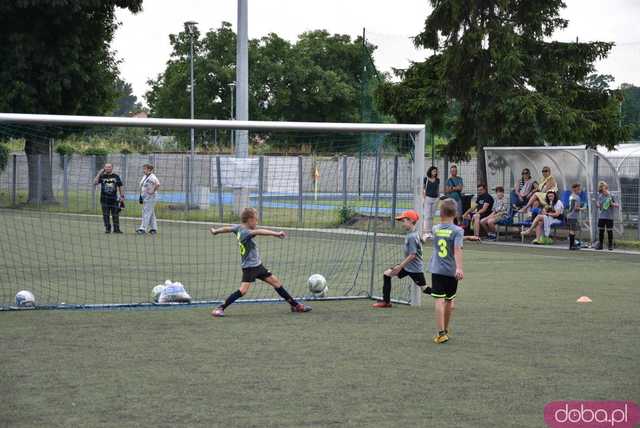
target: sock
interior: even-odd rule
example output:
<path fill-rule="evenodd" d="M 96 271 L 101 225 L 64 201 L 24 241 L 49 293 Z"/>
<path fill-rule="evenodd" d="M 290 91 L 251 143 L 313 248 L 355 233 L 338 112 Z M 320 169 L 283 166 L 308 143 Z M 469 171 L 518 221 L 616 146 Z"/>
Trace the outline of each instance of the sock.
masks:
<path fill-rule="evenodd" d="M 294 300 L 286 290 L 284 287 L 277 287 L 279 288 L 275 288 L 275 291 L 286 301 L 292 306 L 297 306 L 298 302 Z"/>
<path fill-rule="evenodd" d="M 114 230 L 119 230 L 119 215 L 113 215 L 113 226 Z"/>
<path fill-rule="evenodd" d="M 438 334 L 440 336 L 446 335 L 447 333 L 447 331 L 445 330 L 441 330 L 443 331 L 439 331 Z"/>
<path fill-rule="evenodd" d="M 570 246 L 571 248 L 575 246 L 575 236 L 574 234 L 570 234 L 569 236 Z"/>
<path fill-rule="evenodd" d="M 603 228 L 599 228 L 599 243 L 602 245 L 604 245 L 604 235 L 605 229 Z"/>
<path fill-rule="evenodd" d="M 608 242 L 609 246 L 613 246 L 613 230 L 609 229 L 607 230 Z"/>
<path fill-rule="evenodd" d="M 389 277 L 385 275 L 383 275 L 383 298 L 384 302 L 389 303 L 390 303 L 391 283 L 391 277 Z"/>
<path fill-rule="evenodd" d="M 221 306 L 224 310 L 242 296 L 242 294 L 238 289 L 231 294 Z"/>

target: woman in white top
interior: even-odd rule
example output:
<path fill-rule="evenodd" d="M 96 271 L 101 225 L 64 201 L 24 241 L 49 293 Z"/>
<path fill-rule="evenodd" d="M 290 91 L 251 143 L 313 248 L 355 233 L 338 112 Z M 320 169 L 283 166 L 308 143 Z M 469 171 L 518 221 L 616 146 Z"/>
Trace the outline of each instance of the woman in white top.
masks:
<path fill-rule="evenodd" d="M 536 232 L 536 239 L 531 242 L 535 244 L 544 244 L 543 235 L 547 238 L 550 236 L 551 226 L 562 223 L 562 219 L 564 212 L 564 206 L 561 200 L 559 200 L 556 192 L 551 190 L 547 191 L 545 199 L 546 205 L 543 212 L 536 216 L 531 226 L 527 230 L 521 231 L 522 235 L 529 235 L 534 228 Z"/>
<path fill-rule="evenodd" d="M 140 193 L 139 202 L 143 205 L 142 210 L 142 221 L 140 226 L 137 231 L 138 234 L 145 234 L 148 229 L 149 234 L 157 234 L 157 224 L 154 210 L 157 199 L 157 191 L 160 186 L 160 182 L 159 181 L 153 172 L 154 168 L 153 165 L 145 164 L 143 168 L 144 175 L 140 181 Z"/>

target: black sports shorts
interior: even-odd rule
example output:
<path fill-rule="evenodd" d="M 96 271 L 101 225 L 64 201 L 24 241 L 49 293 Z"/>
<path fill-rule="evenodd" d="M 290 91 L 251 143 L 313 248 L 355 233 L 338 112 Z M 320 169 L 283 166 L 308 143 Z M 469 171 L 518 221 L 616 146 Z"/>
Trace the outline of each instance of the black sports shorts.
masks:
<path fill-rule="evenodd" d="M 251 283 L 255 282 L 256 279 L 264 280 L 273 274 L 268 270 L 261 264 L 258 266 L 246 268 L 242 268 L 242 282 L 246 282 Z"/>
<path fill-rule="evenodd" d="M 423 272 L 419 272 L 415 273 L 413 272 L 409 272 L 403 269 L 398 273 L 398 278 L 403 278 L 406 276 L 410 276 L 416 285 L 421 286 L 422 286 L 426 285 L 426 279 Z"/>
<path fill-rule="evenodd" d="M 431 296 L 435 298 L 444 298 L 447 300 L 453 300 L 456 296 L 458 281 L 455 277 L 437 274 L 432 274 L 432 283 L 431 287 L 432 289 Z"/>

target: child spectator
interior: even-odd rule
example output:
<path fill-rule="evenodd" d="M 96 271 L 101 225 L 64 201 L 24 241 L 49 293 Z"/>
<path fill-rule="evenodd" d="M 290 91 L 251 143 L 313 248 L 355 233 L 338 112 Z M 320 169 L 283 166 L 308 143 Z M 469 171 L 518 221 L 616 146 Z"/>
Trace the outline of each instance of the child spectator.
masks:
<path fill-rule="evenodd" d="M 481 227 L 485 229 L 490 240 L 495 240 L 497 231 L 496 223 L 505 218 L 507 214 L 507 207 L 505 197 L 504 188 L 500 186 L 495 187 L 496 197 L 494 201 L 492 212 L 487 217 L 483 218 L 480 222 Z"/>
<path fill-rule="evenodd" d="M 599 217 L 598 218 L 599 240 L 596 246 L 596 250 L 602 250 L 604 243 L 604 236 L 605 230 L 607 231 L 608 243 L 608 250 L 614 250 L 613 236 L 614 216 L 614 208 L 618 208 L 620 206 L 609 192 L 608 184 L 601 180 L 598 185 L 598 193 L 596 203 L 598 210 Z"/>

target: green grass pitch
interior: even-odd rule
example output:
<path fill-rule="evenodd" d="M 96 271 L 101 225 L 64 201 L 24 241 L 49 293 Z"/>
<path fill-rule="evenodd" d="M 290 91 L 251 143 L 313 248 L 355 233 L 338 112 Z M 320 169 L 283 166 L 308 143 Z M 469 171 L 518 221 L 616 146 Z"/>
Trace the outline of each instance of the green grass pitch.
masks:
<path fill-rule="evenodd" d="M 224 319 L 211 319 L 209 307 L 179 310 L 31 311 L 0 313 L 0 426 L 200 426 L 279 427 L 326 426 L 543 427 L 543 407 L 549 401 L 567 399 L 601 399 L 640 400 L 639 286 L 640 260 L 635 256 L 467 244 L 465 251 L 465 278 L 460 287 L 450 342 L 441 346 L 431 343 L 434 327 L 432 303 L 428 299 L 422 307 L 395 306 L 392 310 L 374 310 L 370 301 L 316 302 L 312 313 L 292 315 L 284 304 L 233 305 Z M 390 262 L 398 253 L 397 243 L 383 244 L 379 254 Z M 272 261 L 272 268 L 287 277 L 287 267 Z M 580 295 L 589 295 L 594 303 L 580 304 L 575 302 Z M 280 247 L 261 247 L 265 255 Z"/>

